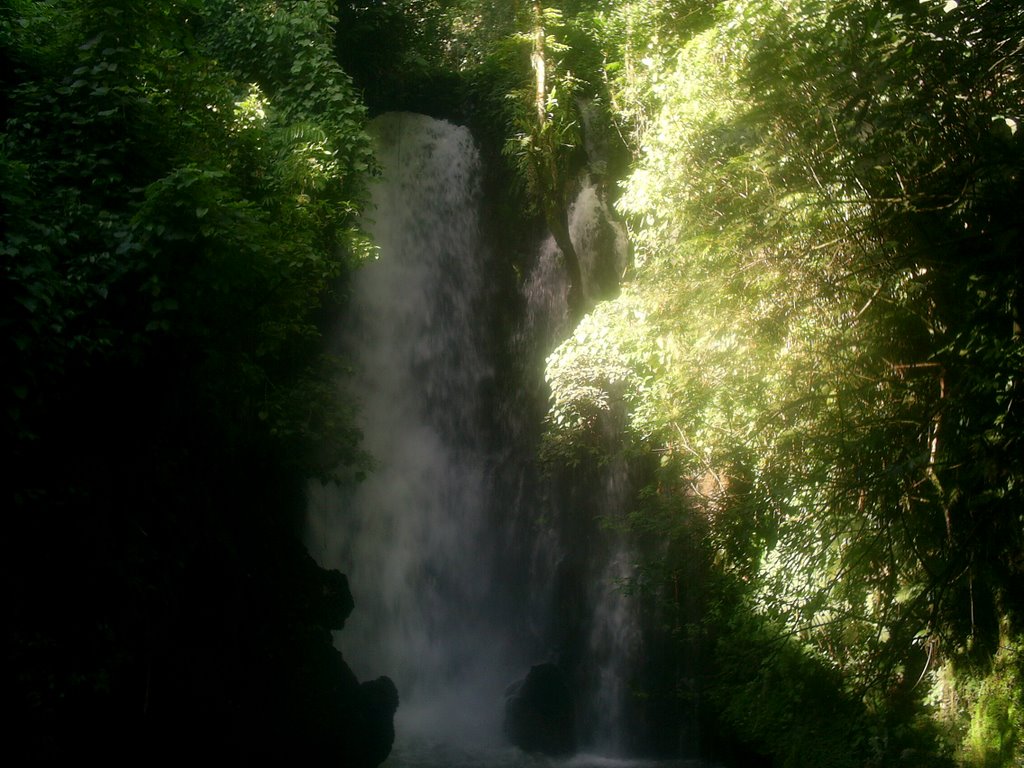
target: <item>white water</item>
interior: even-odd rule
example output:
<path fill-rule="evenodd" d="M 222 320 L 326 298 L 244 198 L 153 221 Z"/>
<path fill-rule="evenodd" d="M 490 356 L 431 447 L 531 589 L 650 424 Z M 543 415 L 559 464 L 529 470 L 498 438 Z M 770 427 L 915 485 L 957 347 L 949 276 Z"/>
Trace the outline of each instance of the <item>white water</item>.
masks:
<path fill-rule="evenodd" d="M 636 603 L 623 591 L 623 586 L 633 574 L 630 547 L 620 531 L 618 536 L 613 535 L 603 565 L 591 586 L 591 600 L 594 610 L 589 640 L 589 647 L 597 669 L 592 717 L 597 724 L 595 745 L 608 752 L 619 752 L 627 741 L 625 707 L 630 695 L 629 684 L 641 642 Z M 604 499 L 608 513 L 621 513 L 628 503 L 627 467 L 622 457 L 615 457 L 604 470 Z"/>
<path fill-rule="evenodd" d="M 539 352 L 545 355 L 572 331 L 566 298 L 569 286 L 562 262 L 562 255 L 552 235 L 541 244 L 537 260 L 524 282 L 523 291 L 526 301 L 526 312 L 517 344 L 521 354 L 532 356 Z M 603 200 L 593 182 L 586 178 L 568 211 L 569 233 L 580 261 L 583 294 L 589 300 L 598 301 L 601 291 L 595 274 L 604 268 L 619 277 L 624 273 L 628 252 L 628 242 L 624 227 L 612 219 L 607 203 Z M 602 240 L 612 237 L 611 249 L 614 253 L 614 263 L 599 265 L 597 255 L 606 244 Z"/>
<path fill-rule="evenodd" d="M 590 179 L 585 179 L 569 211 L 569 219 L 571 239 L 580 258 L 584 295 L 593 301 L 601 299 L 601 288 L 598 284 L 597 273 L 603 269 L 613 273 L 616 284 L 621 278 L 627 265 L 628 243 L 625 230 L 621 223 L 612 218 L 607 204 L 602 198 L 596 186 Z M 608 264 L 598 264 L 598 255 L 607 246 L 611 252 Z M 606 244 L 601 241 L 609 237 L 612 241 Z"/>
<path fill-rule="evenodd" d="M 583 754 L 566 762 L 527 756 L 502 744 L 501 725 L 504 689 L 536 663 L 554 660 L 574 638 L 590 647 L 585 659 L 574 661 L 582 682 L 577 701 L 583 746 L 618 754 L 625 744 L 624 711 L 639 638 L 635 604 L 618 589 L 631 574 L 628 543 L 621 536 L 600 533 L 594 520 L 624 514 L 630 493 L 625 461 L 613 460 L 587 492 L 553 491 L 529 467 L 521 402 L 508 403 L 501 429 L 508 445 L 494 449 L 482 437 L 497 417 L 489 413 L 481 391 L 495 375 L 487 348 L 489 251 L 480 229 L 480 161 L 468 130 L 419 115 L 390 113 L 371 123 L 383 176 L 374 186 L 370 230 L 381 252 L 378 260 L 358 271 L 350 310 L 339 328 L 337 342 L 356 370 L 344 386 L 348 397 L 358 397 L 365 447 L 377 461 L 367 480 L 350 490 L 314 484 L 309 491 L 309 548 L 322 564 L 348 574 L 356 606 L 336 643 L 360 680 L 389 675 L 400 692 L 395 752 L 385 765 L 430 768 L 444 766 L 634 768 L 655 764 Z M 513 348 L 538 375 L 545 355 L 569 331 L 565 280 L 553 240 L 547 241 L 523 287 L 526 311 Z M 589 277 L 607 209 L 593 185 L 586 183 L 570 212 L 570 231 L 580 253 L 588 296 L 597 291 Z M 593 542 L 578 541 L 580 530 Z"/>
<path fill-rule="evenodd" d="M 577 526 L 564 524 L 564 517 L 581 514 L 612 523 L 611 529 L 601 533 L 596 562 L 588 562 L 579 598 L 586 602 L 587 658 L 581 662 L 590 683 L 589 698 L 577 704 L 587 742 L 605 754 L 622 754 L 629 739 L 625 729 L 627 704 L 631 695 L 630 682 L 641 641 L 636 602 L 625 594 L 622 587 L 633 576 L 631 547 L 618 523 L 630 505 L 629 469 L 622 455 L 614 455 L 590 480 L 597 483 L 600 492 L 590 495 L 586 509 L 572 509 L 557 501 L 543 512 L 550 524 L 534 527 L 530 565 L 531 580 L 548 603 L 554 603 L 550 593 L 557 580 L 559 566 L 569 549 L 579 546 Z M 552 236 L 542 244 L 535 264 L 523 284 L 527 310 L 516 343 L 517 352 L 542 370 L 544 357 L 572 331 L 566 299 L 568 284 L 561 262 L 561 254 Z M 595 274 L 607 268 L 619 276 L 625 269 L 628 247 L 622 225 L 612 221 L 607 205 L 590 179 L 585 179 L 568 211 L 570 235 L 580 260 L 584 297 L 595 302 L 602 291 Z M 537 509 L 531 506 L 518 510 L 520 514 L 537 514 Z M 605 258 L 614 257 L 611 263 L 598 264 L 601 252 Z M 609 443 L 616 443 L 616 435 L 608 434 Z"/>
<path fill-rule="evenodd" d="M 339 640 L 345 658 L 361 680 L 388 674 L 401 692 L 397 730 L 463 740 L 498 740 L 503 689 L 518 672 L 505 659 L 504 638 L 490 622 L 490 538 L 483 529 L 486 507 L 481 388 L 492 372 L 486 359 L 478 305 L 484 295 L 486 254 L 479 227 L 479 160 L 468 130 L 418 115 L 390 113 L 371 124 L 384 177 L 374 185 L 370 230 L 380 250 L 379 260 L 357 273 L 352 310 L 341 332 L 341 343 L 357 368 L 349 390 L 359 394 L 364 445 L 378 463 L 367 479 L 348 496 L 331 487 L 311 490 L 311 549 L 325 564 L 348 574 L 357 606 Z"/>
<path fill-rule="evenodd" d="M 665 760 L 661 761 L 610 757 L 598 754 L 582 753 L 569 758 L 557 759 L 539 755 L 529 755 L 512 747 L 470 748 L 448 745 L 425 745 L 413 743 L 397 746 L 382 768 L 711 768 L 705 763 L 686 760 Z"/>

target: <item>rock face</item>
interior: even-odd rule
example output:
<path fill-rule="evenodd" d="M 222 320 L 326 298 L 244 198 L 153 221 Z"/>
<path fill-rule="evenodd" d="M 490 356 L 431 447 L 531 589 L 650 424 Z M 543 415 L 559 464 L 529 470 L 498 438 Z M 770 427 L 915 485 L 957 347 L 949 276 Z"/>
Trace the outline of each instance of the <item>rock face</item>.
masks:
<path fill-rule="evenodd" d="M 200 751 L 214 762 L 248 765 L 339 765 L 348 768 L 375 768 L 387 758 L 394 740 L 393 718 L 399 702 L 397 690 L 388 677 L 361 683 L 333 642 L 331 630 L 342 630 L 355 605 L 346 577 L 340 571 L 321 569 L 295 540 L 280 540 L 241 563 L 233 562 L 229 549 L 213 549 L 189 564 L 191 586 L 186 596 L 199 612 L 184 624 L 198 639 L 194 648 L 183 648 L 154 670 L 147 743 L 157 745 L 176 762 L 185 763 Z M 248 639 L 238 628 L 252 633 Z"/>
<path fill-rule="evenodd" d="M 331 631 L 342 630 L 355 607 L 347 577 L 338 571 L 321 568 L 297 542 L 278 542 L 275 549 L 264 553 L 264 561 L 277 556 L 269 575 L 253 581 L 254 607 L 265 610 L 282 623 L 262 639 L 260 652 L 240 667 L 238 684 L 246 693 L 231 711 L 238 724 L 233 730 L 247 734 L 231 755 L 243 751 L 246 763 L 295 764 L 340 764 L 350 768 L 375 768 L 389 756 L 394 739 L 393 718 L 400 700 L 394 683 L 386 677 L 361 683 L 333 642 Z M 213 583 L 212 578 L 200 578 L 200 587 Z"/>
<path fill-rule="evenodd" d="M 509 742 L 528 752 L 541 753 L 553 756 L 564 756 L 576 752 L 575 704 L 568 678 L 560 668 L 553 664 L 540 664 L 532 667 L 526 678 L 513 684 L 507 689 L 504 726 L 505 735 Z"/>
<path fill-rule="evenodd" d="M 329 763 L 339 760 L 351 768 L 375 768 L 389 756 L 395 737 L 393 719 L 399 704 L 398 690 L 388 676 L 360 683 L 340 652 L 333 645 L 328 629 L 342 629 L 354 606 L 346 577 L 337 571 L 316 568 L 307 574 L 306 602 L 302 610 L 306 615 L 308 633 L 304 646 L 293 651 L 292 657 L 304 660 L 304 664 L 285 685 L 292 686 L 284 698 L 293 702 L 304 702 L 305 706 L 295 707 L 295 720 L 287 724 L 286 729 L 293 739 L 284 758 Z"/>

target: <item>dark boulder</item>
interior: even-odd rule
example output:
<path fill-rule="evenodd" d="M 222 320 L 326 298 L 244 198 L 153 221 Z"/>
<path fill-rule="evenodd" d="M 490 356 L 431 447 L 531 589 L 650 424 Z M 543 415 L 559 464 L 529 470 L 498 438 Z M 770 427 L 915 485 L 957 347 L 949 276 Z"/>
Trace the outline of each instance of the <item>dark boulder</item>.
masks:
<path fill-rule="evenodd" d="M 391 752 L 395 736 L 393 719 L 399 704 L 398 692 L 393 682 L 387 677 L 380 677 L 372 681 L 362 683 L 359 687 L 359 698 L 360 704 L 358 716 L 352 721 L 360 726 L 358 732 L 353 734 L 354 758 L 359 765 L 376 766 L 383 762 Z"/>
<path fill-rule="evenodd" d="M 315 580 L 310 580 L 317 587 L 309 597 L 311 617 L 315 623 L 330 630 L 341 630 L 354 607 L 354 601 L 351 594 L 346 576 L 335 570 L 318 569 Z"/>
<path fill-rule="evenodd" d="M 559 756 L 570 755 L 576 751 L 575 705 L 571 687 L 567 675 L 555 664 L 540 664 L 532 667 L 526 678 L 511 685 L 506 692 L 504 731 L 509 742 L 527 752 Z"/>

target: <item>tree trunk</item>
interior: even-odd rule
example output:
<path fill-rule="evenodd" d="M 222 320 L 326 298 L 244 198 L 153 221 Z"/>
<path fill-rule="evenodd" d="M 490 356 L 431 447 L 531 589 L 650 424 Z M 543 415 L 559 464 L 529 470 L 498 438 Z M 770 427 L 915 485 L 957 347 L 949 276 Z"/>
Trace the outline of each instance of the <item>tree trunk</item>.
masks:
<path fill-rule="evenodd" d="M 538 131 L 543 131 L 546 120 L 546 70 L 545 47 L 546 36 L 543 24 L 543 10 L 539 0 L 534 0 L 532 5 L 533 23 L 533 49 L 531 55 L 531 63 L 535 76 L 535 105 L 537 116 Z"/>

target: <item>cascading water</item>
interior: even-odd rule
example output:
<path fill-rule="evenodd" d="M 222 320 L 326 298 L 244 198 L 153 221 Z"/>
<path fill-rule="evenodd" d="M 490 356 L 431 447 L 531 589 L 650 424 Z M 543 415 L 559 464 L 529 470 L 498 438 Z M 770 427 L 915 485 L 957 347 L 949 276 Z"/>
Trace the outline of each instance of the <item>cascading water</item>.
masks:
<path fill-rule="evenodd" d="M 389 765 L 520 765 L 525 757 L 500 744 L 504 689 L 537 662 L 557 661 L 569 668 L 577 684 L 578 727 L 584 749 L 622 750 L 623 703 L 638 636 L 634 606 L 616 587 L 629 575 L 626 542 L 620 537 L 603 535 L 595 519 L 622 513 L 632 493 L 625 462 L 616 460 L 590 478 L 586 490 L 541 477 L 536 461 L 536 421 L 538 387 L 530 385 L 495 402 L 485 397 L 496 375 L 489 339 L 495 301 L 489 277 L 493 256 L 481 232 L 480 160 L 468 130 L 420 115 L 395 113 L 370 123 L 383 176 L 374 185 L 368 227 L 380 249 L 379 258 L 356 274 L 350 309 L 339 326 L 337 342 L 356 372 L 342 384 L 358 403 L 365 448 L 377 462 L 366 480 L 350 489 L 314 484 L 309 489 L 309 548 L 322 564 L 348 574 L 356 606 L 337 644 L 360 679 L 389 675 L 402 698 L 396 719 L 398 745 Z M 569 330 L 565 283 L 553 242 L 547 242 L 524 284 L 524 313 L 516 338 L 508 342 L 535 377 L 551 347 Z M 592 184 L 584 184 L 571 213 L 571 231 L 586 268 L 588 296 L 601 291 L 593 258 L 601 240 L 623 254 L 622 231 L 609 230 L 607 211 Z M 576 765 L 599 765 L 595 757 Z"/>
<path fill-rule="evenodd" d="M 562 661 L 575 670 L 578 686 L 585 695 L 578 705 L 584 740 L 603 753 L 621 754 L 627 750 L 626 713 L 635 658 L 641 644 L 636 603 L 621 589 L 633 575 L 630 544 L 618 525 L 632 499 L 631 470 L 621 452 L 615 451 L 622 414 L 614 414 L 605 429 L 610 452 L 606 460 L 568 478 L 540 480 L 537 499 L 517 509 L 518 514 L 538 516 L 549 522 L 540 527 L 533 521 L 531 572 L 536 583 L 550 594 L 548 608 L 555 620 L 548 632 Z M 613 291 L 625 267 L 627 248 L 625 232 L 612 217 L 592 180 L 584 179 L 568 212 L 570 235 L 580 260 L 584 297 L 594 302 Z M 552 236 L 541 245 L 536 262 L 524 282 L 525 313 L 516 346 L 528 365 L 543 371 L 543 356 L 571 331 L 566 300 L 569 285 L 561 264 L 562 256 Z M 613 523 L 603 530 L 600 522 Z"/>
<path fill-rule="evenodd" d="M 464 739 L 497 731 L 501 693 L 512 673 L 503 662 L 502 639 L 490 625 L 489 548 L 494 544 L 484 527 L 487 503 L 481 389 L 493 374 L 485 355 L 482 317 L 487 259 L 479 228 L 479 159 L 468 130 L 418 115 L 394 113 L 380 117 L 371 125 L 384 178 L 373 186 L 369 229 L 380 249 L 379 259 L 359 271 L 339 341 L 356 368 L 349 390 L 359 399 L 364 445 L 377 463 L 367 479 L 347 495 L 333 488 L 311 489 L 311 548 L 327 565 L 347 572 L 357 607 L 341 637 L 341 650 L 360 676 L 391 675 L 400 690 L 399 728 Z"/>

